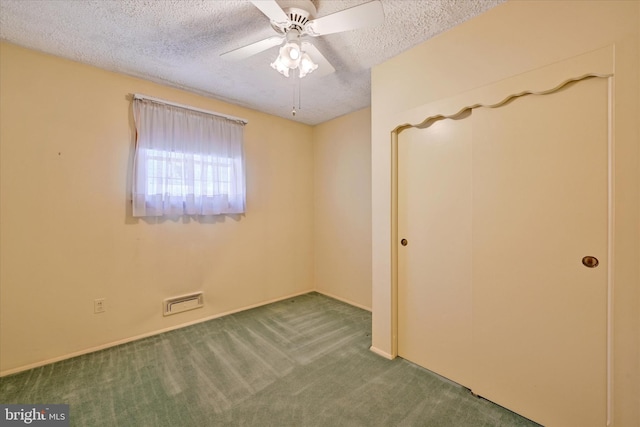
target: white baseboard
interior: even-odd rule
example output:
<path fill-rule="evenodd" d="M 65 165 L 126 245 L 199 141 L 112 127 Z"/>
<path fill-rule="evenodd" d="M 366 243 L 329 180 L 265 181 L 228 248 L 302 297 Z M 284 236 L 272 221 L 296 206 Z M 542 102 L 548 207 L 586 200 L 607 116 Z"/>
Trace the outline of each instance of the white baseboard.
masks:
<path fill-rule="evenodd" d="M 340 301 L 367 311 L 371 312 L 372 310 L 371 308 L 354 302 L 349 300 L 332 294 L 324 291 L 316 289 L 315 292 L 319 293 L 326 296 Z"/>
<path fill-rule="evenodd" d="M 91 353 L 156 335 L 204 322 L 217 318 L 258 307 L 302 295 L 315 291 L 311 289 L 305 291 L 254 304 L 233 310 L 216 314 L 192 321 L 158 330 L 111 342 L 60 356 L 15 368 L 8 369 L 0 372 L 0 377 L 6 376 L 46 365 L 79 356 Z"/>
<path fill-rule="evenodd" d="M 372 352 L 387 359 L 391 360 L 395 359 L 395 356 L 392 355 L 373 346 L 371 346 L 370 349 Z"/>

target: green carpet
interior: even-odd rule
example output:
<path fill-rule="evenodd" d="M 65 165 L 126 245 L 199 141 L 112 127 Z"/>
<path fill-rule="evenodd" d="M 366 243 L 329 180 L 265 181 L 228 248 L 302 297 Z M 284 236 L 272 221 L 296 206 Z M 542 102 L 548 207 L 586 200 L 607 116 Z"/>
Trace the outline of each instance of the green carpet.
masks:
<path fill-rule="evenodd" d="M 0 403 L 65 403 L 70 405 L 71 426 L 172 426 L 444 426 L 448 427 L 485 426 L 538 426 L 532 422 L 485 400 L 474 397 L 465 389 L 400 358 L 390 361 L 370 352 L 371 313 L 315 293 L 305 295 L 49 365 L 0 379 Z"/>

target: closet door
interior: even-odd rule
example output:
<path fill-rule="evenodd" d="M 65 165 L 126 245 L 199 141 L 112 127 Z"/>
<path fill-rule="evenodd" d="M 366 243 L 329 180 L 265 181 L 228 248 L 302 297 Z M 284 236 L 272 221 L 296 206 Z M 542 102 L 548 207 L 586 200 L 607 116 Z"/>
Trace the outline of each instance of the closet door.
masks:
<path fill-rule="evenodd" d="M 400 239 L 406 239 L 406 246 L 398 245 L 398 355 L 461 384 L 468 385 L 471 380 L 471 161 L 471 121 L 463 117 L 459 120 L 440 120 L 423 129 L 411 128 L 400 133 L 398 147 L 398 230 Z"/>
<path fill-rule="evenodd" d="M 590 78 L 568 85 L 553 94 L 523 96 L 497 108 L 474 110 L 471 120 L 473 124 L 473 352 L 473 392 L 547 426 L 577 427 L 606 426 L 606 391 L 608 187 L 608 80 L 600 78 Z M 583 257 L 597 257 L 598 265 L 593 261 Z"/>

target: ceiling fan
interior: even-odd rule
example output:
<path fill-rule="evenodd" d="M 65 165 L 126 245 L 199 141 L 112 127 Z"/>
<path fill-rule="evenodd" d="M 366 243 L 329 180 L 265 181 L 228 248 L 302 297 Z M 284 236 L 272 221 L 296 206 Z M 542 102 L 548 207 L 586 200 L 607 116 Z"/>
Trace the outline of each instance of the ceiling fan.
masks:
<path fill-rule="evenodd" d="M 290 70 L 298 69 L 298 77 L 303 77 L 317 69 L 316 75 L 324 75 L 332 73 L 335 69 L 316 47 L 308 41 L 304 40 L 307 36 L 314 37 L 357 29 L 362 27 L 378 25 L 384 22 L 384 12 L 380 0 L 375 0 L 318 18 L 313 18 L 317 12 L 315 6 L 311 0 L 279 0 L 283 7 L 275 0 L 250 0 L 252 4 L 270 19 L 271 25 L 278 35 L 248 45 L 222 54 L 221 57 L 231 60 L 240 60 L 282 44 L 277 58 L 270 66 L 288 78 Z"/>

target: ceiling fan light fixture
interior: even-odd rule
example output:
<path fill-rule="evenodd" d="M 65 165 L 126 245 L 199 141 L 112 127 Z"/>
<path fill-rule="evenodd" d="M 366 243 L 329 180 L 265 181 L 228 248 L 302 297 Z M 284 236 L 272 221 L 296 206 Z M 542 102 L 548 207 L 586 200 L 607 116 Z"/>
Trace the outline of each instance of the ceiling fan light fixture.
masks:
<path fill-rule="evenodd" d="M 318 68 L 318 64 L 314 63 L 307 53 L 304 53 L 300 59 L 299 70 L 299 76 L 301 79 Z"/>
<path fill-rule="evenodd" d="M 272 68 L 280 73 L 286 77 L 289 77 L 289 70 L 290 68 L 281 60 L 281 56 L 279 55 L 274 62 L 270 64 Z"/>
<path fill-rule="evenodd" d="M 287 54 L 288 53 L 289 58 L 294 61 L 297 61 L 300 57 L 300 51 L 298 46 L 296 45 L 289 47 Z"/>
<path fill-rule="evenodd" d="M 293 41 L 287 43 L 280 48 L 279 55 L 279 59 L 288 67 L 292 69 L 297 67 L 300 61 L 301 51 L 300 45 L 297 42 Z"/>

